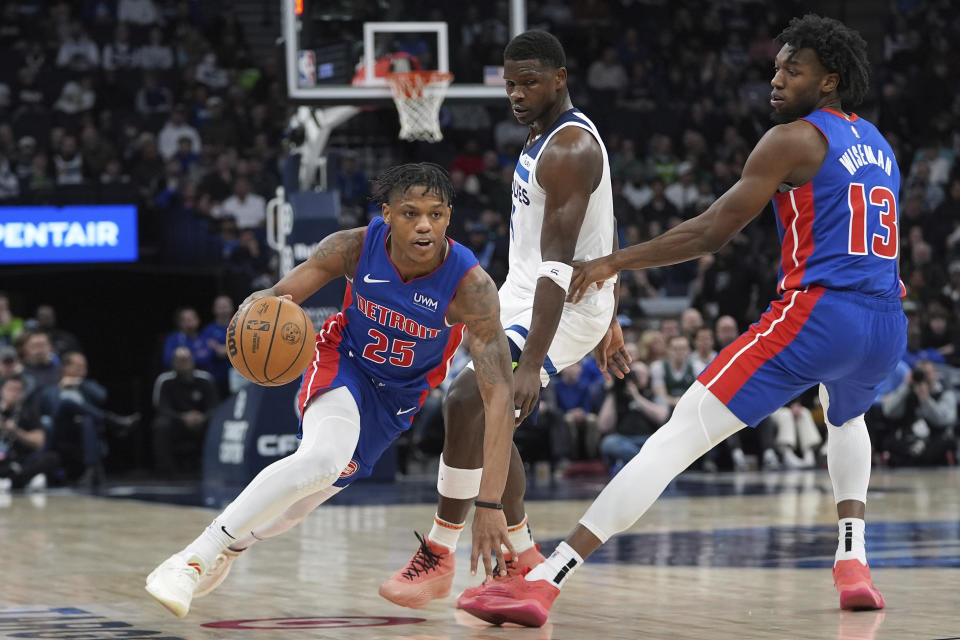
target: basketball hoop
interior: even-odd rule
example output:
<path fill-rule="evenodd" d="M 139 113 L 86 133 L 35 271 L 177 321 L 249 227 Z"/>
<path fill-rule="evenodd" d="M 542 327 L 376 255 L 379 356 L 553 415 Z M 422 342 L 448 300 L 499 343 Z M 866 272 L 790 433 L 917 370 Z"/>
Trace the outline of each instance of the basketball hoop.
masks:
<path fill-rule="evenodd" d="M 436 71 L 412 71 L 403 73 L 391 73 L 386 75 L 399 114 L 401 129 L 398 137 L 403 140 L 421 140 L 429 142 L 439 142 L 442 138 L 439 121 L 439 110 L 453 77 L 452 73 Z"/>

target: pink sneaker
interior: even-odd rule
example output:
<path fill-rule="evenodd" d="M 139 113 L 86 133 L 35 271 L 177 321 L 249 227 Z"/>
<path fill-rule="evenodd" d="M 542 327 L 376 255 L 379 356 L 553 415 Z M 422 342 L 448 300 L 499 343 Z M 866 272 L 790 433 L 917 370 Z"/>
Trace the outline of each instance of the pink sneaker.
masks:
<path fill-rule="evenodd" d="M 460 603 L 462 599 L 475 597 L 484 587 L 497 582 L 501 582 L 517 575 L 524 575 L 531 569 L 543 562 L 545 558 L 540 552 L 540 545 L 536 542 L 533 547 L 518 554 L 518 560 L 514 561 L 509 553 L 504 554 L 507 572 L 506 576 L 499 575 L 500 567 L 499 562 L 495 568 L 493 577 L 488 577 L 479 585 L 465 589 L 457 599 L 457 608 L 461 608 Z"/>
<path fill-rule="evenodd" d="M 379 587 L 379 595 L 398 605 L 421 610 L 432 600 L 447 597 L 450 592 L 454 577 L 455 561 L 455 554 L 445 546 L 435 543 L 415 532 L 420 543 L 420 547 L 406 566 L 396 572 Z"/>
<path fill-rule="evenodd" d="M 846 610 L 871 610 L 884 608 L 885 603 L 881 593 L 872 583 L 869 566 L 861 563 L 856 559 L 838 561 L 833 568 L 833 574 L 835 585 L 840 595 L 840 608 Z"/>
<path fill-rule="evenodd" d="M 495 625 L 499 625 L 508 622 L 531 627 L 540 627 L 545 624 L 551 607 L 560 590 L 545 580 L 527 581 L 523 575 L 519 575 L 481 587 L 479 593 L 469 598 L 461 598 L 459 604 L 460 608 L 476 617 Z"/>

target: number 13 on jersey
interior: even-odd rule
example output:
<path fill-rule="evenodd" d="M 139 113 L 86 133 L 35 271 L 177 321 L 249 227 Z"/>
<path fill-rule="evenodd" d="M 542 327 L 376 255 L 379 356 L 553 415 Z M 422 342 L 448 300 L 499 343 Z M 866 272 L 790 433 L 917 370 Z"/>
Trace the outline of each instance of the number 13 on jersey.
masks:
<path fill-rule="evenodd" d="M 850 230 L 848 252 L 852 255 L 868 255 L 868 251 L 878 257 L 886 259 L 897 259 L 899 245 L 897 204 L 893 192 L 886 187 L 880 186 L 871 187 L 868 195 L 865 185 L 861 183 L 851 183 L 848 192 L 848 202 L 850 210 Z M 878 215 L 880 224 L 887 234 L 874 233 L 868 246 L 868 215 Z"/>

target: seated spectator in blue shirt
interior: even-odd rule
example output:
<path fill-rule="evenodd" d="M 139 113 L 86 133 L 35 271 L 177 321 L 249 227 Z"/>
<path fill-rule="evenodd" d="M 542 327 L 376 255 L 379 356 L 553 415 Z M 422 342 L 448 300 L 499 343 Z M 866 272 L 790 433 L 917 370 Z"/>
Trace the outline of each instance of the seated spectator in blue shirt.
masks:
<path fill-rule="evenodd" d="M 589 383 L 582 373 L 584 368 L 579 362 L 566 368 L 553 380 L 551 385 L 555 398 L 556 410 L 566 426 L 570 440 L 569 453 L 572 459 L 592 459 L 597 457 L 600 435 L 596 425 L 598 397 L 601 392 L 601 385 Z"/>
<path fill-rule="evenodd" d="M 203 328 L 201 334 L 212 354 L 206 370 L 213 376 L 221 396 L 226 396 L 228 387 L 228 376 L 230 367 L 225 344 L 227 327 L 233 315 L 235 309 L 232 299 L 226 295 L 220 295 L 215 298 L 212 309 L 214 320 Z"/>
<path fill-rule="evenodd" d="M 175 312 L 175 322 L 178 330 L 169 334 L 165 342 L 163 356 L 163 365 L 168 368 L 172 367 L 174 349 L 183 346 L 190 350 L 197 368 L 207 369 L 210 365 L 213 355 L 213 351 L 208 345 L 206 339 L 200 335 L 200 322 L 197 312 L 191 307 L 182 307 Z"/>
<path fill-rule="evenodd" d="M 344 155 L 341 159 L 339 171 L 336 178 L 336 189 L 340 192 L 341 204 L 346 207 L 351 206 L 363 206 L 366 202 L 369 192 L 369 182 L 363 171 L 358 168 L 357 159 L 351 155 Z"/>
<path fill-rule="evenodd" d="M 63 353 L 60 381 L 41 388 L 37 393 L 37 411 L 50 439 L 47 447 L 58 454 L 68 480 L 75 481 L 78 486 L 92 488 L 102 483 L 104 476 L 102 460 L 105 454 L 103 439 L 107 414 L 104 408 L 108 394 L 103 386 L 87 377 L 88 369 L 86 356 L 77 350 Z"/>

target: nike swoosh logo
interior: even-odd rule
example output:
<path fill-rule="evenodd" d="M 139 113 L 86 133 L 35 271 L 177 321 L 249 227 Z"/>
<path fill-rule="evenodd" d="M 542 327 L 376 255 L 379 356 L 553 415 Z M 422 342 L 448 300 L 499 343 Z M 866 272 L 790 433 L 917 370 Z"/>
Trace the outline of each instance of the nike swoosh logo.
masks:
<path fill-rule="evenodd" d="M 229 533 L 226 529 L 222 524 L 221 528 L 222 532 L 229 537 L 234 540 L 236 539 L 235 537 L 230 534 Z"/>
<path fill-rule="evenodd" d="M 366 283 L 389 283 L 389 280 L 384 280 L 371 278 L 371 274 L 367 273 L 362 280 Z"/>
<path fill-rule="evenodd" d="M 417 407 L 416 406 L 408 409 L 402 410 L 398 410 L 396 415 L 402 415 L 408 413 L 417 409 Z"/>

